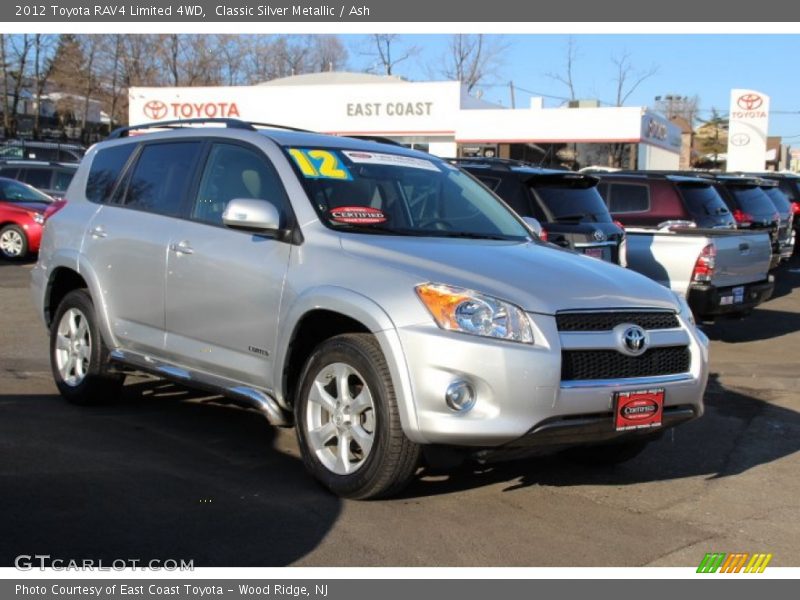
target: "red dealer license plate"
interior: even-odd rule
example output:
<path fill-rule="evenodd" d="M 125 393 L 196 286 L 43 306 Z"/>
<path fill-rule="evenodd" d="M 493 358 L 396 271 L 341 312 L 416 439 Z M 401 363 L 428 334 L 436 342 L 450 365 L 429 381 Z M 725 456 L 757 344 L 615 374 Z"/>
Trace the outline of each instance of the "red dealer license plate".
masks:
<path fill-rule="evenodd" d="M 622 431 L 658 427 L 662 425 L 662 420 L 665 392 L 663 388 L 626 392 L 617 392 L 614 397 L 615 415 L 615 430 Z"/>
<path fill-rule="evenodd" d="M 603 259 L 603 248 L 586 248 L 584 252 L 586 256 L 599 259 Z"/>

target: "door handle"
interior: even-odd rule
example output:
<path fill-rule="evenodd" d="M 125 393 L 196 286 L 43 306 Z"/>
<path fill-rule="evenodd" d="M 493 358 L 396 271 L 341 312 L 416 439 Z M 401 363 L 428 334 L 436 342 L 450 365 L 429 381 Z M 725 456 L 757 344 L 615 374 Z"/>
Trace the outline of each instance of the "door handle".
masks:
<path fill-rule="evenodd" d="M 184 240 L 178 243 L 174 243 L 170 244 L 169 249 L 177 254 L 187 255 L 191 255 L 194 251 L 189 242 Z"/>
<path fill-rule="evenodd" d="M 100 226 L 96 226 L 89 232 L 91 236 L 96 239 L 101 238 L 106 238 L 107 234 L 104 229 Z"/>

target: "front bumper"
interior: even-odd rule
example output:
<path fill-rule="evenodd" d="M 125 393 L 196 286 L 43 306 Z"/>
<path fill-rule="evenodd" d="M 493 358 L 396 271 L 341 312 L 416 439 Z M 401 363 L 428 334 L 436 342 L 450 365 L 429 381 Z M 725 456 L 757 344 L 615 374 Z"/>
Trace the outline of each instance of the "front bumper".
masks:
<path fill-rule="evenodd" d="M 687 301 L 694 314 L 700 319 L 730 314 L 740 313 L 751 309 L 771 298 L 774 288 L 774 279 L 771 275 L 767 280 L 748 284 L 742 286 L 722 287 L 707 285 L 692 284 L 687 295 Z M 740 287 L 744 288 L 741 302 L 733 303 L 728 299 L 735 300 L 734 289 Z"/>
<path fill-rule="evenodd" d="M 412 398 L 400 398 L 401 402 L 414 402 L 415 422 L 406 424 L 408 437 L 419 443 L 480 448 L 500 447 L 528 437 L 534 431 L 539 445 L 558 445 L 564 442 L 542 433 L 538 428 L 552 429 L 557 422 L 574 424 L 588 421 L 600 428 L 603 441 L 628 435 L 614 430 L 611 418 L 615 391 L 632 391 L 659 387 L 665 390 L 665 415 L 675 407 L 688 408 L 693 418 L 703 414 L 703 395 L 707 379 L 707 338 L 681 318 L 681 329 L 671 331 L 684 333 L 691 355 L 691 364 L 688 372 L 672 376 L 589 381 L 561 381 L 561 338 L 553 316 L 530 315 L 534 330 L 535 345 L 513 343 L 444 331 L 433 325 L 419 325 L 398 330 L 409 378 Z M 477 402 L 467 413 L 457 413 L 447 407 L 444 397 L 448 384 L 458 380 L 470 382 L 476 392 Z M 599 440 L 591 427 L 587 430 L 573 429 L 568 444 L 591 443 Z"/>

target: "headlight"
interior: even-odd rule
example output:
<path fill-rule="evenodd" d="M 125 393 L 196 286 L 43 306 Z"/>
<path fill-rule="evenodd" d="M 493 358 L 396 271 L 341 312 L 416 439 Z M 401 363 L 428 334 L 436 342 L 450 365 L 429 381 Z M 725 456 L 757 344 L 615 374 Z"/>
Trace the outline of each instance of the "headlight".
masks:
<path fill-rule="evenodd" d="M 696 324 L 694 316 L 684 296 L 676 292 L 673 292 L 680 306 L 680 314 L 693 325 Z"/>
<path fill-rule="evenodd" d="M 44 223 L 45 219 L 43 213 L 34 212 L 29 214 L 35 222 L 40 225 Z"/>
<path fill-rule="evenodd" d="M 445 285 L 429 283 L 415 287 L 420 299 L 429 311 L 438 325 L 443 329 L 481 336 L 533 344 L 533 332 L 527 316 L 522 309 L 504 301 L 469 290 Z"/>

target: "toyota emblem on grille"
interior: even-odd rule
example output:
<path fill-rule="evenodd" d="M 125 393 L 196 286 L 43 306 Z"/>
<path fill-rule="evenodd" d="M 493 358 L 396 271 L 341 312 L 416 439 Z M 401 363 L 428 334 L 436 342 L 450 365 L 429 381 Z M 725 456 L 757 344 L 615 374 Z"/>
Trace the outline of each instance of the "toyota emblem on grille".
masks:
<path fill-rule="evenodd" d="M 615 332 L 617 336 L 617 345 L 620 352 L 630 356 L 638 356 L 644 353 L 647 349 L 649 342 L 649 337 L 646 331 L 641 327 L 637 325 L 628 323 L 629 324 L 623 324 L 615 328 Z"/>
<path fill-rule="evenodd" d="M 594 239 L 599 242 L 605 241 L 606 237 L 605 233 L 602 231 L 598 229 L 594 230 L 593 235 Z"/>

